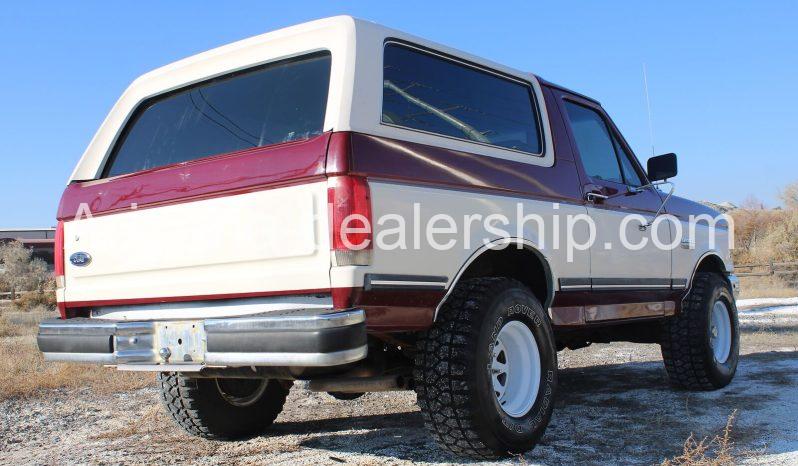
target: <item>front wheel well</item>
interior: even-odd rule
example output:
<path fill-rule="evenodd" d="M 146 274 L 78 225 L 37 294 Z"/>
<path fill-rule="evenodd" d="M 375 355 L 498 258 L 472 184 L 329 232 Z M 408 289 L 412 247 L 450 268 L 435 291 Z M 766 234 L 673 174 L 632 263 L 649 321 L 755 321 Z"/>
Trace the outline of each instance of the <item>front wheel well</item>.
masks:
<path fill-rule="evenodd" d="M 519 247 L 515 244 L 509 244 L 501 249 L 489 249 L 478 256 L 474 261 L 470 263 L 460 277 L 458 281 L 474 278 L 489 277 L 503 277 L 516 279 L 529 288 L 546 310 L 553 296 L 551 273 L 547 263 L 540 253 L 524 246 Z"/>
<path fill-rule="evenodd" d="M 718 255 L 710 253 L 701 258 L 695 269 L 692 276 L 690 277 L 689 288 L 692 288 L 692 284 L 698 274 L 702 272 L 718 274 L 725 282 L 729 282 L 728 271 L 724 262 Z"/>
<path fill-rule="evenodd" d="M 718 256 L 714 254 L 708 254 L 700 260 L 699 264 L 696 268 L 694 275 L 700 272 L 711 272 L 719 274 L 722 276 L 727 273 L 726 267 L 722 259 Z"/>

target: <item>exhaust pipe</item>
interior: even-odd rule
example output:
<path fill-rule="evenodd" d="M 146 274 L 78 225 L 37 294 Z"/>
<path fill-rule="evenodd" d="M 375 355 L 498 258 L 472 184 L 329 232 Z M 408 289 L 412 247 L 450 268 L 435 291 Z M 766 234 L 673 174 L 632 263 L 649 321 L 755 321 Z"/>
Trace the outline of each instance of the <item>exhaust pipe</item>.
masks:
<path fill-rule="evenodd" d="M 408 377 L 400 375 L 393 375 L 391 376 L 384 376 L 361 378 L 338 378 L 318 379 L 307 381 L 306 388 L 311 391 L 320 392 L 356 393 L 373 392 L 399 391 L 412 389 L 412 379 Z"/>

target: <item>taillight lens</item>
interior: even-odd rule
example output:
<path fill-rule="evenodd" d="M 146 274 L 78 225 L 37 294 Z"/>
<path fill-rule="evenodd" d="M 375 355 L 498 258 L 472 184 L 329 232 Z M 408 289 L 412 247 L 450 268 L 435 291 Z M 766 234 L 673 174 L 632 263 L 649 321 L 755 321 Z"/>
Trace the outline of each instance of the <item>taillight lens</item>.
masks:
<path fill-rule="evenodd" d="M 65 286 L 65 262 L 64 239 L 64 226 L 63 221 L 58 221 L 56 229 L 54 249 L 54 269 L 56 288 L 62 290 Z M 56 304 L 62 319 L 67 317 L 66 307 L 64 302 L 60 301 Z M 56 293 L 58 298 L 59 293 Z"/>
<path fill-rule="evenodd" d="M 54 249 L 54 269 L 57 288 L 63 288 L 64 286 L 65 263 L 64 238 L 64 226 L 63 221 L 58 221 L 56 229 Z"/>
<path fill-rule="evenodd" d="M 365 178 L 350 176 L 337 176 L 328 178 L 328 205 L 330 217 L 331 241 L 331 248 L 333 255 L 334 265 L 340 266 L 347 265 L 369 265 L 371 261 L 371 252 L 373 248 L 371 199 L 369 187 Z"/>

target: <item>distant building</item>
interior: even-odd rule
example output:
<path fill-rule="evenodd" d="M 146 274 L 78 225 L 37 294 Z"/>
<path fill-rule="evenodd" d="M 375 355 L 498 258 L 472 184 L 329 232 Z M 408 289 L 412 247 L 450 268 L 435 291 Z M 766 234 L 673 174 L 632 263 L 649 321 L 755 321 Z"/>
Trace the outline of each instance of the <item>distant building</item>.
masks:
<path fill-rule="evenodd" d="M 0 229 L 0 244 L 15 241 L 19 241 L 25 246 L 32 250 L 34 257 L 41 258 L 51 266 L 53 265 L 54 258 L 55 228 L 49 228 L 8 229 Z"/>

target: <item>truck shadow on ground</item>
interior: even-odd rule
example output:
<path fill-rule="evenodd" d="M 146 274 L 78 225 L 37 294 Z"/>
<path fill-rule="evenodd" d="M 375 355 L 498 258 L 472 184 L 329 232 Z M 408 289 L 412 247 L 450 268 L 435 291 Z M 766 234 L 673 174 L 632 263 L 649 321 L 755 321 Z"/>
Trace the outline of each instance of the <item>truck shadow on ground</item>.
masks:
<path fill-rule="evenodd" d="M 795 439 L 777 443 L 781 445 L 798 445 L 798 433 L 790 426 L 789 412 L 798 412 L 798 352 L 763 352 L 741 356 L 738 373 L 733 383 L 721 390 L 710 392 L 691 392 L 670 387 L 661 361 L 626 363 L 560 370 L 560 391 L 551 423 L 539 446 L 526 456 L 526 460 L 551 464 L 565 464 L 577 462 L 652 463 L 679 454 L 686 438 L 693 432 L 698 438 L 719 434 L 731 413 L 737 410 L 734 439 L 738 447 L 753 450 L 767 447 L 767 453 L 783 453 L 761 442 L 790 429 Z M 270 435 L 293 434 L 318 434 L 300 442 L 303 447 L 328 450 L 335 460 L 335 452 L 367 454 L 413 461 L 438 462 L 457 462 L 462 460 L 442 452 L 427 436 L 420 414 L 408 405 L 408 412 L 276 424 Z M 781 450 L 792 451 L 792 447 L 782 446 Z"/>

